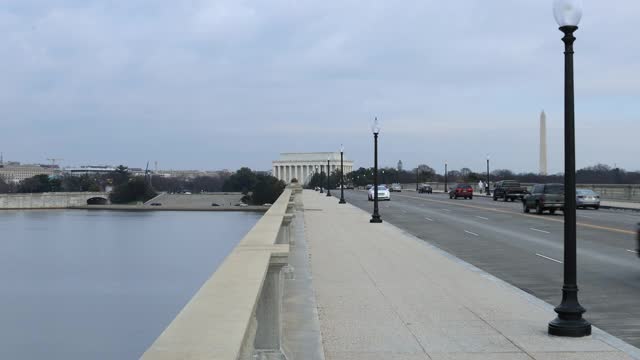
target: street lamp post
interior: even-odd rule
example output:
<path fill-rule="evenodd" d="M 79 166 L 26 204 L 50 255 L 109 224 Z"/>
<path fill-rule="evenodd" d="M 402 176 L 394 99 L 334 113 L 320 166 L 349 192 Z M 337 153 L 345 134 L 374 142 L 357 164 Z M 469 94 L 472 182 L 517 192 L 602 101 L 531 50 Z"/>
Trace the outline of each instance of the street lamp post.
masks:
<path fill-rule="evenodd" d="M 378 146 L 377 148 L 378 141 L 378 137 L 380 130 L 379 123 L 377 117 L 376 117 L 372 126 L 372 130 L 374 137 L 374 186 L 373 190 L 374 196 L 374 208 L 372 216 L 369 223 L 382 223 L 382 220 L 379 214 L 378 201 Z"/>
<path fill-rule="evenodd" d="M 558 315 L 556 319 L 550 322 L 548 328 L 548 333 L 552 335 L 572 337 L 583 337 L 591 334 L 591 324 L 583 318 L 582 314 L 586 311 L 578 302 L 576 239 L 576 190 L 575 167 L 575 123 L 574 104 L 573 45 L 576 38 L 572 35 L 578 28 L 578 24 L 582 15 L 580 0 L 554 0 L 554 14 L 561 30 L 564 34 L 563 41 L 565 45 L 565 125 L 565 197 L 564 218 L 564 281 L 562 289 L 562 300 L 560 305 L 554 309 Z"/>
<path fill-rule="evenodd" d="M 340 177 L 341 195 L 340 199 L 339 204 L 346 204 L 346 202 L 344 198 L 344 176 L 343 159 L 344 147 L 345 146 L 341 145 L 341 151 L 340 149 L 341 159 L 341 164 Z"/>
<path fill-rule="evenodd" d="M 448 173 L 447 166 L 448 168 L 448 164 L 449 163 L 445 162 L 445 166 L 444 181 L 444 192 L 447 193 L 448 191 L 447 187 Z"/>
<path fill-rule="evenodd" d="M 330 187 L 330 155 L 327 160 L 327 195 L 325 196 L 329 197 L 331 196 Z"/>
<path fill-rule="evenodd" d="M 324 176 L 323 167 L 324 166 L 320 165 L 320 193 L 322 194 L 324 193 L 323 188 Z"/>
<path fill-rule="evenodd" d="M 490 167 L 489 162 L 490 164 L 490 158 L 488 154 L 486 159 L 487 163 L 487 176 L 486 191 L 486 195 L 489 196 L 490 196 Z"/>
<path fill-rule="evenodd" d="M 419 190 L 419 185 L 418 187 L 419 179 L 419 165 L 416 169 L 416 192 L 420 191 Z"/>

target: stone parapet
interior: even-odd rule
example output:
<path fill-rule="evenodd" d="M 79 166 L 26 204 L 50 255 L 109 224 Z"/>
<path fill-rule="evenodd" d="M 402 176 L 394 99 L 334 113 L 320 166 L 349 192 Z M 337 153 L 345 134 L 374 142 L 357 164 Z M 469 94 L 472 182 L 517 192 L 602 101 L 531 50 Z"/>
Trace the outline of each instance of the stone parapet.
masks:
<path fill-rule="evenodd" d="M 194 296 L 172 322 L 143 355 L 142 359 L 152 360 L 177 359 L 253 359 L 265 357 L 270 358 L 284 358 L 281 347 L 283 267 L 288 264 L 290 229 L 292 210 L 289 206 L 292 190 L 287 188 L 278 199 L 225 260 L 219 268 Z"/>

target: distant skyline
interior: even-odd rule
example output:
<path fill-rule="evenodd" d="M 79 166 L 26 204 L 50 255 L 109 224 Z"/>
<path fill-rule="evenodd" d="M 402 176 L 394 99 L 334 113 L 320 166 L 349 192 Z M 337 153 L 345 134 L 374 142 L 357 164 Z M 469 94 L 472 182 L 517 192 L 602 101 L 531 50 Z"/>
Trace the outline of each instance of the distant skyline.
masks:
<path fill-rule="evenodd" d="M 267 171 L 282 152 L 314 152 L 337 151 L 342 143 L 356 167 L 372 165 L 372 138 L 369 126 L 376 115 L 381 120 L 380 165 L 394 168 L 400 159 L 408 170 L 423 162 L 441 173 L 447 160 L 452 170 L 466 167 L 482 172 L 487 154 L 491 156 L 492 169 L 538 172 L 539 162 L 539 114 L 544 109 L 547 117 L 548 173 L 563 172 L 563 43 L 552 14 L 552 1 L 516 0 L 507 2 L 411 0 L 400 3 L 357 0 L 298 1 L 284 0 L 193 0 L 185 2 L 165 0 L 6 0 L 0 7 L 0 28 L 4 39 L 0 47 L 0 149 L 7 159 L 33 163 L 47 163 L 47 158 L 63 158 L 62 166 L 127 163 L 138 168 L 156 160 L 163 169 L 235 169 L 244 166 Z M 640 2 L 629 0 L 610 2 L 584 0 L 584 13 L 575 45 L 577 168 L 602 163 L 640 171 L 636 138 L 640 132 L 640 51 L 627 43 L 639 34 Z"/>

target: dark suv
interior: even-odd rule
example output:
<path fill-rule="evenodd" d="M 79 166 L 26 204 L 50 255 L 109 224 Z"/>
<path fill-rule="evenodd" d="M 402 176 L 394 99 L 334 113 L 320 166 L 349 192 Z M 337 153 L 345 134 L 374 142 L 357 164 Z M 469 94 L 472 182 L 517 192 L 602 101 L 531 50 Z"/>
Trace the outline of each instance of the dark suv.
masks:
<path fill-rule="evenodd" d="M 509 201 L 521 200 L 529 193 L 525 187 L 522 187 L 520 183 L 514 180 L 501 180 L 503 181 L 498 181 L 495 185 L 493 193 L 493 200 L 496 201 L 499 199 L 503 199 L 505 202 L 511 200 Z"/>
<path fill-rule="evenodd" d="M 465 199 L 470 198 L 468 199 L 473 199 L 473 188 L 468 184 L 457 184 L 456 186 L 451 188 L 449 192 L 449 195 L 450 199 L 457 199 L 461 197 Z"/>
<path fill-rule="evenodd" d="M 557 210 L 564 211 L 564 205 L 565 207 L 564 198 L 564 184 L 539 184 L 534 186 L 530 194 L 525 196 L 523 200 L 523 210 L 525 213 L 529 213 L 531 209 L 535 209 L 537 214 L 542 214 L 546 209 L 553 215 Z"/>
<path fill-rule="evenodd" d="M 426 184 L 421 184 L 419 187 L 418 192 L 420 193 L 424 193 L 431 194 L 433 191 L 432 187 L 430 185 Z"/>

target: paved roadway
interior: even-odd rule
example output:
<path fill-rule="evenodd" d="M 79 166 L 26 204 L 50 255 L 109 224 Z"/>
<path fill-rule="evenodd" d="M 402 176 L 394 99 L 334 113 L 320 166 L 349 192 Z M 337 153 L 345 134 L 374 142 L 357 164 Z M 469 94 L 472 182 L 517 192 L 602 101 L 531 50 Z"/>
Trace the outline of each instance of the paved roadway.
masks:
<path fill-rule="evenodd" d="M 392 193 L 392 201 L 380 203 L 380 212 L 383 219 L 416 236 L 554 305 L 560 304 L 563 269 L 563 215 L 523 214 L 520 202 L 494 202 L 490 198 L 476 197 L 472 200 L 450 200 L 445 194 L 418 194 L 414 192 Z M 626 210 L 578 210 L 578 280 L 580 301 L 587 310 L 585 317 L 595 325 L 640 348 L 640 259 L 636 254 L 635 227 L 640 220 L 640 213 Z M 345 191 L 346 201 L 371 213 L 374 204 L 368 201 L 365 191 Z M 339 190 L 332 193 L 339 196 Z"/>

